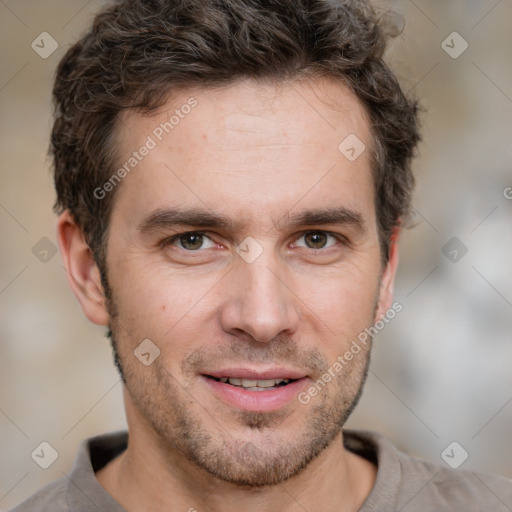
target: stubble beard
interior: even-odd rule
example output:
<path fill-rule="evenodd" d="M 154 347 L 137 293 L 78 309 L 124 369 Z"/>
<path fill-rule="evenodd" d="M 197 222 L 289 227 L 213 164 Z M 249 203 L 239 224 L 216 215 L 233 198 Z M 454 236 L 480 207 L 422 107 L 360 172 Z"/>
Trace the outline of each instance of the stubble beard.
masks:
<path fill-rule="evenodd" d="M 287 420 L 288 414 L 283 411 L 269 412 L 238 411 L 234 414 L 241 426 L 251 435 L 256 432 L 258 441 L 252 442 L 226 430 L 221 423 L 222 419 L 207 418 L 214 421 L 214 428 L 208 428 L 200 413 L 208 414 L 186 389 L 187 384 L 181 383 L 157 360 L 149 367 L 143 367 L 130 350 L 120 352 L 119 347 L 131 347 L 133 343 L 126 337 L 120 342 L 119 312 L 109 288 L 108 306 L 112 313 L 109 331 L 116 366 L 135 405 L 146 422 L 157 436 L 160 448 L 169 455 L 169 459 L 183 458 L 215 478 L 239 487 L 254 488 L 277 485 L 297 475 L 339 437 L 343 426 L 360 399 L 370 365 L 371 342 L 354 358 L 351 366 L 347 366 L 306 405 L 298 403 L 294 407 L 305 407 L 300 424 L 301 432 Z M 280 355 L 279 362 L 296 361 L 288 356 L 300 352 L 292 340 L 280 340 L 270 347 L 269 353 Z M 316 350 L 308 355 L 301 354 L 303 360 L 309 361 L 320 377 L 330 366 Z M 286 443 L 278 429 L 285 427 L 294 432 L 292 440 Z M 241 354 L 240 345 L 232 345 L 230 352 Z M 197 360 L 197 354 L 193 354 L 190 360 Z"/>

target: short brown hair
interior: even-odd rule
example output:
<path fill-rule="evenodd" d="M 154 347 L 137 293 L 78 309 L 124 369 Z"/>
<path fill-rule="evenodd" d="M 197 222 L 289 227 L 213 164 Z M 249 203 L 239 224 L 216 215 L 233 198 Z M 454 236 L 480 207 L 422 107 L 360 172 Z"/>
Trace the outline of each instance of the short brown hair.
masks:
<path fill-rule="evenodd" d="M 119 112 L 128 109 L 149 111 L 162 105 L 173 90 L 199 86 L 209 87 L 227 84 L 243 78 L 280 81 L 305 75 L 331 77 L 343 81 L 357 96 L 367 110 L 374 140 L 373 157 L 377 220 L 383 261 L 387 261 L 393 227 L 408 215 L 414 181 L 409 165 L 419 138 L 416 102 L 406 98 L 393 74 L 382 58 L 385 47 L 384 32 L 374 9 L 365 0 L 123 0 L 105 8 L 96 16 L 92 28 L 68 50 L 59 64 L 54 85 L 55 119 L 51 140 L 57 198 L 54 209 L 59 213 L 67 208 L 81 228 L 101 270 L 105 255 L 109 220 L 114 192 L 99 200 L 92 192 L 109 180 L 116 163 L 114 132 Z"/>

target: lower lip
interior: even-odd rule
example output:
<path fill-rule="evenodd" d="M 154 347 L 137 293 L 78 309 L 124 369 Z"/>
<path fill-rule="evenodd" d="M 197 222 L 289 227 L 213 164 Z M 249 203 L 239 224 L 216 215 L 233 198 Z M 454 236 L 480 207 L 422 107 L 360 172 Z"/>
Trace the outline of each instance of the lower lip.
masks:
<path fill-rule="evenodd" d="M 264 391 L 250 391 L 243 388 L 220 382 L 204 376 L 200 376 L 203 380 L 218 397 L 227 404 L 239 409 L 250 411 L 265 412 L 276 411 L 294 399 L 307 384 L 307 377 L 299 379 L 286 385 Z"/>

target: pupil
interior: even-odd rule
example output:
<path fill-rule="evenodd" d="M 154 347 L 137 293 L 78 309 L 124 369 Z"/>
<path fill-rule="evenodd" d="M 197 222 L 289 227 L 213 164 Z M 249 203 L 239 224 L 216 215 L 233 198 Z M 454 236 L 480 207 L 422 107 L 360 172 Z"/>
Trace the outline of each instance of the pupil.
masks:
<path fill-rule="evenodd" d="M 200 234 L 186 234 L 181 237 L 181 242 L 184 248 L 191 249 L 198 249 L 202 244 L 202 235 Z"/>
<path fill-rule="evenodd" d="M 320 233 L 316 232 L 318 233 L 308 233 L 306 236 L 306 240 L 308 240 L 308 236 L 310 241 L 312 241 L 312 244 L 313 248 L 320 248 L 324 246 L 326 241 L 326 236 L 324 233 Z"/>

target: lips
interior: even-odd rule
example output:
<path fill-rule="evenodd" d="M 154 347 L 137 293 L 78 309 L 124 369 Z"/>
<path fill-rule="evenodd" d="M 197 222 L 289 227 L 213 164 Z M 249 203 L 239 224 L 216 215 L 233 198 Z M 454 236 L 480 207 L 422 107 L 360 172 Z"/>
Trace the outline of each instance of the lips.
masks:
<path fill-rule="evenodd" d="M 262 371 L 254 369 L 242 368 L 225 368 L 227 369 L 204 372 L 201 376 L 208 388 L 218 399 L 237 409 L 265 412 L 277 410 L 290 402 L 307 383 L 308 378 L 305 373 L 295 369 L 277 368 Z"/>

